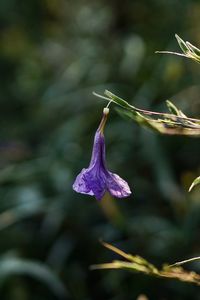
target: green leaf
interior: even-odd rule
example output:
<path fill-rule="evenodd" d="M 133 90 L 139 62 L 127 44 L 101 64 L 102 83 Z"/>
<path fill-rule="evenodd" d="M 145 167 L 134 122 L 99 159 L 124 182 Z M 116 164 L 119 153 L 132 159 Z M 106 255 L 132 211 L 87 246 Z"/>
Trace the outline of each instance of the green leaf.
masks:
<path fill-rule="evenodd" d="M 106 97 L 99 95 L 95 93 L 94 94 L 99 97 L 113 102 L 125 110 L 120 110 L 120 114 L 133 120 L 140 125 L 162 134 L 175 135 L 200 136 L 200 119 L 189 118 L 180 110 L 173 104 L 168 100 L 167 105 L 171 113 L 163 113 L 150 111 L 137 108 L 131 105 L 126 101 L 107 90 L 105 92 Z"/>
<path fill-rule="evenodd" d="M 119 97 L 107 90 L 105 90 L 105 95 L 109 97 L 113 102 L 124 108 L 128 109 L 132 109 L 135 108 L 126 101 Z"/>
<path fill-rule="evenodd" d="M 166 100 L 166 103 L 168 108 L 171 113 L 178 116 L 187 118 L 187 116 L 180 110 L 170 101 L 168 100 Z"/>
<path fill-rule="evenodd" d="M 196 119 L 189 118 L 171 102 L 167 99 L 167 105 L 171 113 L 172 114 L 155 112 L 139 109 L 130 105 L 128 106 L 128 110 L 121 110 L 121 114 L 125 115 L 125 116 L 130 118 L 135 121 L 140 125 L 162 134 L 177 135 L 200 136 L 200 120 Z M 111 97 L 116 100 L 115 103 L 118 104 L 118 97 L 114 95 L 116 97 Z M 120 102 L 120 106 L 122 106 L 121 104 Z"/>
<path fill-rule="evenodd" d="M 186 44 L 187 46 L 190 50 L 191 51 L 195 54 L 199 56 L 200 56 L 200 49 L 195 46 L 189 42 L 187 40 Z"/>
<path fill-rule="evenodd" d="M 180 47 L 185 54 L 187 54 L 190 50 L 187 45 L 186 42 L 184 42 L 176 33 L 175 36 Z"/>
<path fill-rule="evenodd" d="M 175 36 L 181 49 L 182 49 L 183 53 L 179 53 L 170 51 L 156 51 L 156 53 L 165 54 L 171 54 L 181 56 L 183 56 L 190 59 L 194 60 L 195 62 L 200 63 L 200 49 L 191 44 L 190 42 L 186 41 L 187 42 L 183 41 L 177 34 Z"/>
<path fill-rule="evenodd" d="M 200 176 L 196 178 L 192 183 L 189 189 L 189 193 L 196 185 L 200 184 Z"/>

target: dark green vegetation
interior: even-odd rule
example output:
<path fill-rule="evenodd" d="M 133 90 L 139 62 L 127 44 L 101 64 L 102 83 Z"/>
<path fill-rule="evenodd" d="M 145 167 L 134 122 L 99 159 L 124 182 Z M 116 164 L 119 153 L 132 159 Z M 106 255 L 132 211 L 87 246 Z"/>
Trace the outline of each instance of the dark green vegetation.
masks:
<path fill-rule="evenodd" d="M 175 1 L 147 0 L 126 1 L 38 0 L 2 0 L 0 6 L 1 37 L 0 42 L 1 86 L 0 91 L 1 117 L 0 146 L 0 255 L 0 300 L 42 300 L 46 299 L 101 300 L 114 300 L 135 299 L 143 293 L 151 300 L 175 300 L 200 299 L 200 291 L 198 287 L 184 283 L 151 278 L 122 271 L 90 271 L 88 266 L 119 258 L 104 248 L 99 243 L 100 238 L 130 253 L 141 255 L 157 266 L 200 255 L 200 216 L 199 187 L 195 188 L 189 195 L 187 191 L 193 179 L 199 175 L 200 157 L 200 138 L 159 136 L 123 118 L 113 109 L 110 115 L 105 132 L 107 148 L 107 158 L 109 169 L 119 174 L 128 181 L 134 193 L 130 198 L 115 200 L 115 209 L 109 208 L 90 197 L 74 193 L 71 186 L 80 169 L 88 166 L 94 133 L 101 117 L 104 101 L 92 96 L 92 91 L 102 94 L 106 88 L 137 107 L 154 111 L 165 111 L 165 99 L 169 99 L 188 116 L 199 118 L 200 108 L 199 65 L 184 58 L 153 53 L 157 50 L 180 50 L 173 35 L 177 33 L 184 39 L 200 47 L 200 1 Z M 185 267 L 200 273 L 200 262 L 194 262 Z"/>

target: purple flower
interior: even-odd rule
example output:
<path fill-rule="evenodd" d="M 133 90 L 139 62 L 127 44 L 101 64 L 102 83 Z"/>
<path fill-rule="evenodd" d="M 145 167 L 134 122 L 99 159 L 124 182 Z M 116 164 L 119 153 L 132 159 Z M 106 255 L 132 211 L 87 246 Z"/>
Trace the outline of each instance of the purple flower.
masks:
<path fill-rule="evenodd" d="M 131 192 L 127 182 L 117 175 L 107 170 L 105 160 L 105 142 L 103 132 L 104 126 L 106 122 L 107 116 L 109 112 L 109 108 L 105 108 L 103 112 L 103 116 L 95 135 L 93 148 L 91 160 L 88 168 L 84 168 L 77 177 L 73 185 L 73 189 L 77 192 L 84 194 L 89 194 L 87 195 L 95 196 L 97 200 L 101 200 L 106 192 L 107 191 L 113 196 L 119 198 L 123 198 L 129 196 Z"/>

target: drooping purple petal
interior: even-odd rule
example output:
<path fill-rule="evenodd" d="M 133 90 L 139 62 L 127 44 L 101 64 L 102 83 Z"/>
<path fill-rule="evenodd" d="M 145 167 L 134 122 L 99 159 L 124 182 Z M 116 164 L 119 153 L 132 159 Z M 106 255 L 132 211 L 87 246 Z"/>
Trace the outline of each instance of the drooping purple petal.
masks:
<path fill-rule="evenodd" d="M 101 200 L 103 197 L 106 191 L 106 178 L 104 174 L 101 169 L 99 169 L 97 170 L 94 166 L 93 169 L 92 169 L 88 172 L 87 173 L 85 177 L 87 181 L 87 183 L 97 200 Z"/>
<path fill-rule="evenodd" d="M 73 183 L 73 188 L 76 192 L 84 194 L 93 195 L 94 195 L 94 194 L 91 189 L 89 185 L 88 184 L 87 178 L 86 175 L 88 169 L 86 169 L 84 168 L 78 175 L 75 180 L 74 185 Z"/>
<path fill-rule="evenodd" d="M 109 172 L 109 174 L 107 177 L 107 182 L 106 180 L 107 186 L 107 188 L 111 195 L 115 197 L 120 198 L 128 197 L 131 193 L 128 183 L 126 181 L 116 174 Z"/>

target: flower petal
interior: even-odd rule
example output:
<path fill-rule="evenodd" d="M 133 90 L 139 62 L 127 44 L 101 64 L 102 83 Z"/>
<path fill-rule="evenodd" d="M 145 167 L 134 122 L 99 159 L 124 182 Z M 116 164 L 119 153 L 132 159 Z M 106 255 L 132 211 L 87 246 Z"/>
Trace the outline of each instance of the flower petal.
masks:
<path fill-rule="evenodd" d="M 87 179 L 88 178 L 84 175 L 87 174 L 87 169 L 84 168 L 78 175 L 75 180 L 74 185 L 73 183 L 73 188 L 76 192 L 84 194 L 94 195 L 94 194 L 91 189 L 88 185 Z"/>
<path fill-rule="evenodd" d="M 109 172 L 109 176 L 107 176 L 106 185 L 107 183 L 107 188 L 111 195 L 115 197 L 120 198 L 128 197 L 131 193 L 128 183 L 119 176 L 116 174 Z"/>
<path fill-rule="evenodd" d="M 86 178 L 88 187 L 90 187 L 90 188 L 97 200 L 101 200 L 104 195 L 106 191 L 106 179 L 104 173 L 100 169 L 96 169 L 96 167 L 93 167 L 85 176 Z"/>
<path fill-rule="evenodd" d="M 106 178 L 104 172 L 100 171 L 102 170 L 95 166 L 92 168 L 82 169 L 81 173 L 77 176 L 75 181 L 73 185 L 73 189 L 77 192 L 90 195 L 95 196 L 97 200 L 101 200 L 104 195 L 106 191 Z"/>

